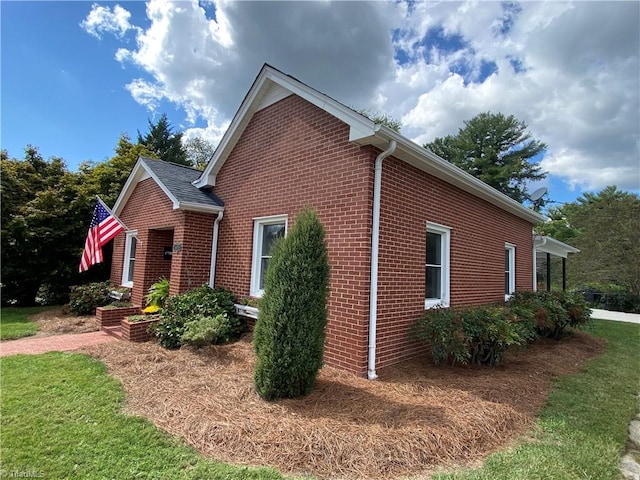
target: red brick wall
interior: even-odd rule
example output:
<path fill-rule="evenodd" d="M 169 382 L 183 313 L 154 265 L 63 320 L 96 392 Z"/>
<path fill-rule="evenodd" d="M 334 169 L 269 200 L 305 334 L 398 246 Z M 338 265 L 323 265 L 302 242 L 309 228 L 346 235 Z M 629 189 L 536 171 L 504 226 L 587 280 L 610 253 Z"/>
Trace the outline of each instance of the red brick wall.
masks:
<path fill-rule="evenodd" d="M 216 178 L 215 192 L 225 201 L 225 212 L 220 227 L 215 285 L 229 288 L 239 297 L 249 295 L 252 257 L 254 217 L 288 214 L 289 229 L 305 204 L 314 207 L 326 229 L 331 269 L 331 291 L 324 363 L 362 374 L 366 372 L 367 351 L 371 219 L 374 150 L 370 148 L 362 148 L 348 142 L 349 127 L 301 98 L 292 96 L 256 113 Z"/>
<path fill-rule="evenodd" d="M 451 228 L 450 279 L 450 306 L 468 305 L 504 301 L 504 242 L 516 245 L 516 289 L 532 289 L 532 225 L 527 222 L 399 160 L 391 157 L 384 160 L 382 185 L 380 241 L 377 364 L 378 368 L 418 354 L 418 345 L 409 339 L 409 326 L 424 313 L 424 275 L 426 228 L 426 222 L 437 223 Z"/>
<path fill-rule="evenodd" d="M 169 277 L 172 295 L 192 287 L 196 287 L 208 282 L 210 265 L 212 228 L 214 215 L 174 210 L 170 200 L 153 179 L 149 178 L 138 183 L 128 201 L 119 216 L 129 229 L 138 231 L 138 241 L 132 295 L 132 303 L 139 306 L 144 305 L 144 298 L 150 285 L 163 276 Z M 124 256 L 125 233 L 121 233 L 114 241 L 114 249 L 111 276 L 112 281 L 117 285 L 121 285 Z M 163 260 L 163 247 L 173 244 L 181 244 L 181 250 L 173 254 L 171 261 Z"/>
<path fill-rule="evenodd" d="M 211 249 L 213 227 L 215 215 L 185 211 L 181 224 L 177 225 L 174 234 L 174 242 L 181 246 L 180 251 L 174 252 L 172 262 L 171 288 L 169 293 L 174 294 L 198 287 L 209 282 L 210 273 Z"/>

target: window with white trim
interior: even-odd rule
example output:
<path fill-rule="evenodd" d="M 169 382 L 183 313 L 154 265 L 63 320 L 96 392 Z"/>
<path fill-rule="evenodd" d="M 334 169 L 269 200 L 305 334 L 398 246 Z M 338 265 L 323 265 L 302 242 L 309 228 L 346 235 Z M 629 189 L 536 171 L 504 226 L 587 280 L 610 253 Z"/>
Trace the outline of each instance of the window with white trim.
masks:
<path fill-rule="evenodd" d="M 122 280 L 122 285 L 128 287 L 133 287 L 134 270 L 136 257 L 137 243 L 137 231 L 131 231 L 126 233 L 125 244 L 125 250 Z"/>
<path fill-rule="evenodd" d="M 425 268 L 425 308 L 431 308 L 437 305 L 448 307 L 450 298 L 449 292 L 450 288 L 450 228 L 432 223 L 427 223 L 426 245 Z"/>
<path fill-rule="evenodd" d="M 287 215 L 280 215 L 278 216 L 254 218 L 253 255 L 250 291 L 250 296 L 261 297 L 264 291 L 264 284 L 265 274 L 270 260 L 273 246 L 278 238 L 282 238 L 286 235 L 287 227 Z"/>
<path fill-rule="evenodd" d="M 505 274 L 504 278 L 505 294 L 505 300 L 508 300 L 515 291 L 515 245 L 505 244 L 505 268 L 504 266 Z"/>

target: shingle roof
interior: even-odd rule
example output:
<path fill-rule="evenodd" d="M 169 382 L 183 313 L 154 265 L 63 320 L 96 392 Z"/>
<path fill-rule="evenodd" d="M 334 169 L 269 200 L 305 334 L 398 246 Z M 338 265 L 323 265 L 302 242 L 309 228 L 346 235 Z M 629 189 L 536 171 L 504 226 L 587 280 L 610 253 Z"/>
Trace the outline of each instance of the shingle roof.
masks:
<path fill-rule="evenodd" d="M 209 189 L 200 189 L 194 186 L 192 182 L 198 179 L 202 172 L 193 168 L 181 165 L 145 157 L 139 157 L 159 180 L 179 202 L 193 203 L 205 206 L 220 207 L 224 207 L 224 202 Z"/>

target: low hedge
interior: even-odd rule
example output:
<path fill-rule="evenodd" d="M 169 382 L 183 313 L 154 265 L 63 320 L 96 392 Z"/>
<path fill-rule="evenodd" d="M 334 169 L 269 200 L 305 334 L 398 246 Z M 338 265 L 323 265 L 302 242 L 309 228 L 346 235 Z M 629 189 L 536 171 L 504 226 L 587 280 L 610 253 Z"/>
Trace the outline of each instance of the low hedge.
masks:
<path fill-rule="evenodd" d="M 517 292 L 506 304 L 469 307 L 459 309 L 447 308 L 436 308 L 428 310 L 415 324 L 413 330 L 413 337 L 430 343 L 433 360 L 437 364 L 466 364 L 497 365 L 502 362 L 507 351 L 512 348 L 522 348 L 539 337 L 562 338 L 566 333 L 568 327 L 578 328 L 584 326 L 590 318 L 589 307 L 580 295 L 561 292 Z"/>
<path fill-rule="evenodd" d="M 165 302 L 160 322 L 152 328 L 153 333 L 159 340 L 161 345 L 168 349 L 177 348 L 186 343 L 191 343 L 201 346 L 207 343 L 222 343 L 238 338 L 246 329 L 245 323 L 235 314 L 234 297 L 232 293 L 222 288 L 211 289 L 207 284 L 197 288 L 169 298 Z"/>

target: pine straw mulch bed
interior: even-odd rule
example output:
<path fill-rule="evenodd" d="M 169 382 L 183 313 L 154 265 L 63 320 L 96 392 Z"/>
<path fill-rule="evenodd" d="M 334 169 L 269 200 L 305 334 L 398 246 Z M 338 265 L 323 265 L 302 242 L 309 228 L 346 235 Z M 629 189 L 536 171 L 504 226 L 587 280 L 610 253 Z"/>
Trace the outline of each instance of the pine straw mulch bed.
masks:
<path fill-rule="evenodd" d="M 139 344 L 116 342 L 92 347 L 86 351 L 106 364 L 110 373 L 122 381 L 127 394 L 128 413 L 145 416 L 162 429 L 185 440 L 203 454 L 230 463 L 260 466 L 272 466 L 284 473 L 346 479 L 385 478 L 404 476 L 427 476 L 433 470 L 473 464 L 488 454 L 512 443 L 530 426 L 549 393 L 551 381 L 555 376 L 576 372 L 586 360 L 604 351 L 604 341 L 582 333 L 575 333 L 562 341 L 542 340 L 525 350 L 508 355 L 504 365 L 497 367 L 435 367 L 429 359 L 419 359 L 379 371 L 380 379 L 372 382 L 332 368 L 322 368 L 313 393 L 301 399 L 266 402 L 258 397 L 252 385 L 254 358 L 249 336 L 231 345 L 209 347 L 200 351 L 185 349 L 170 352 L 153 343 Z"/>
<path fill-rule="evenodd" d="M 99 330 L 96 315 L 91 315 L 77 316 L 63 312 L 63 307 L 48 310 L 29 316 L 29 318 L 37 323 L 40 328 L 34 337 L 40 337 L 65 334 L 78 333 L 85 333 Z"/>

